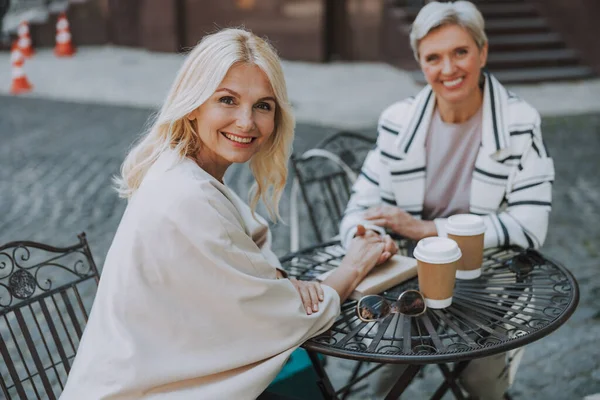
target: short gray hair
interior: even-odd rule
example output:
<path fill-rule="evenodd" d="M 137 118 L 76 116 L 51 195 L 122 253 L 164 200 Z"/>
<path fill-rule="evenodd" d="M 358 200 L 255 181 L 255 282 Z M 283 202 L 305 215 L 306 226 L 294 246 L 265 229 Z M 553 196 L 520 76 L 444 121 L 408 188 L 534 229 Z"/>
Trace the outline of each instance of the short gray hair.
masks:
<path fill-rule="evenodd" d="M 468 31 L 480 50 L 487 42 L 487 37 L 485 31 L 485 24 L 483 16 L 473 3 L 466 1 L 457 1 L 444 3 L 433 1 L 424 6 L 419 12 L 412 25 L 410 36 L 410 44 L 415 57 L 419 62 L 418 46 L 420 41 L 432 31 L 442 26 L 452 24 L 460 26 Z"/>

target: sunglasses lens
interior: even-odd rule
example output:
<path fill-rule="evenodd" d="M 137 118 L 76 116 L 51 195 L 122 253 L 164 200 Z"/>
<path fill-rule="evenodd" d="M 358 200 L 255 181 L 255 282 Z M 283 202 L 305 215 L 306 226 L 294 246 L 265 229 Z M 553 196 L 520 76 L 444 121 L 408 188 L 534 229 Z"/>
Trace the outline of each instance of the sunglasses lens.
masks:
<path fill-rule="evenodd" d="M 397 302 L 398 312 L 405 315 L 412 316 L 417 316 L 422 314 L 426 311 L 426 306 L 424 296 L 419 291 L 413 290 L 408 290 L 401 294 Z"/>
<path fill-rule="evenodd" d="M 534 265 L 535 261 L 530 259 L 527 255 L 523 254 L 519 254 L 511 259 L 508 264 L 511 271 L 518 275 L 516 276 L 523 277 L 528 275 L 532 272 Z"/>
<path fill-rule="evenodd" d="M 546 261 L 541 254 L 536 251 L 532 249 L 527 249 L 525 253 L 526 256 L 533 265 L 541 265 L 545 264 Z"/>
<path fill-rule="evenodd" d="M 362 298 L 357 305 L 357 309 L 360 319 L 366 322 L 370 322 L 378 320 L 383 318 L 390 314 L 390 307 L 389 302 L 384 299 L 383 297 L 375 295 L 370 295 Z"/>

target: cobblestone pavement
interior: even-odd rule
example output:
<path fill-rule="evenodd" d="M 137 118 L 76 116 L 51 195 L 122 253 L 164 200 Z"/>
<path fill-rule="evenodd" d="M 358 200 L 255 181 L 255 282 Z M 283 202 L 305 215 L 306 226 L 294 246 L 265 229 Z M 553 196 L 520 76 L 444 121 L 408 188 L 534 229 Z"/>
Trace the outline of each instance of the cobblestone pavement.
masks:
<path fill-rule="evenodd" d="M 111 187 L 111 177 L 116 174 L 125 153 L 146 122 L 152 110 L 87 104 L 75 104 L 34 99 L 0 97 L 0 243 L 24 239 L 39 241 L 58 246 L 73 244 L 77 241 L 76 234 L 85 230 L 97 263 L 101 266 L 125 206 L 125 200 L 118 199 Z M 551 227 L 544 253 L 570 267 L 580 284 L 581 300 L 577 311 L 566 324 L 553 334 L 528 346 L 515 384 L 511 392 L 515 399 L 580 399 L 587 395 L 600 392 L 600 351 L 597 343 L 600 339 L 600 181 L 598 174 L 600 163 L 597 153 L 600 149 L 600 114 L 574 117 L 545 118 L 544 133 L 557 170 Z M 297 129 L 296 150 L 301 151 L 335 130 L 300 124 Z M 419 399 L 432 392 L 438 378 L 436 369 L 430 368 L 422 379 L 412 385 L 405 398 Z M 238 167 L 228 173 L 227 179 L 231 186 L 241 192 L 247 189 L 250 177 L 246 168 Z M 282 256 L 288 249 L 287 226 L 279 224 L 273 228 L 275 251 Z M 287 215 L 287 196 L 282 203 L 282 215 Z M 336 378 L 343 376 L 345 365 L 341 363 Z M 354 399 L 365 398 L 355 394 Z"/>

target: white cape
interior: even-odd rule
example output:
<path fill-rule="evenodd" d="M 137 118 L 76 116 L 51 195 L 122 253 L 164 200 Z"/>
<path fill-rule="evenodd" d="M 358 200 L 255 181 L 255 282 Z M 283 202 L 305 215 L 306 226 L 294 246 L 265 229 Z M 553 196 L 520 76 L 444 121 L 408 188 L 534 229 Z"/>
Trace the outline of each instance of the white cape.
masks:
<path fill-rule="evenodd" d="M 328 329 L 339 313 L 340 303 L 338 293 L 324 285 L 325 297 L 318 313 L 306 315 L 299 295 L 288 279 L 276 279 L 277 256 L 270 250 L 270 234 L 265 222 L 253 219 L 249 207 L 229 190 L 189 159 L 179 160 L 172 150 L 158 159 L 129 203 L 107 256 L 92 312 L 61 400 L 129 399 L 254 399 L 269 385 L 292 352 L 307 339 Z"/>

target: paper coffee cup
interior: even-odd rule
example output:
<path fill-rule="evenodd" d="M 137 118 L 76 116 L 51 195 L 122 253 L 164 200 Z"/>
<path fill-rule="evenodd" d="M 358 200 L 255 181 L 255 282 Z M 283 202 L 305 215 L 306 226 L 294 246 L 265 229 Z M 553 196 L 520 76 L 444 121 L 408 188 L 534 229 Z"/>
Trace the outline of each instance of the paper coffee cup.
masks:
<path fill-rule="evenodd" d="M 426 305 L 431 308 L 437 309 L 447 307 L 451 305 L 453 292 L 456 276 L 456 268 L 461 256 L 461 252 L 456 242 L 448 238 L 436 237 L 429 237 L 419 241 L 413 253 L 413 257 L 417 259 L 419 288 L 425 298 Z"/>
<path fill-rule="evenodd" d="M 484 234 L 486 227 L 481 217 L 473 214 L 458 214 L 452 216 L 447 219 L 446 228 L 449 238 L 456 241 L 462 252 L 462 256 L 459 261 L 456 274 L 456 278 L 461 279 L 474 279 L 481 276 L 481 267 L 483 259 Z"/>

